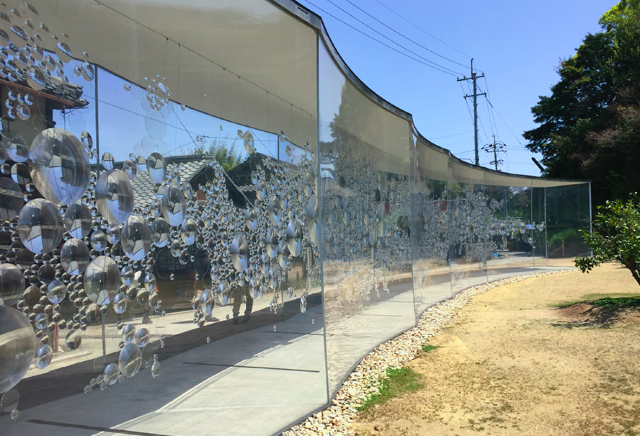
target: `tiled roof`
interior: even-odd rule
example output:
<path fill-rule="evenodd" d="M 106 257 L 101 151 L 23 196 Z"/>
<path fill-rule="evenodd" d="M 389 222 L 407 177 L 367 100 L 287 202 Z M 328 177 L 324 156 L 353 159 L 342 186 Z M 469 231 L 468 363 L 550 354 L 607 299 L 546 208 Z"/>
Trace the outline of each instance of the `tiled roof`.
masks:
<path fill-rule="evenodd" d="M 187 155 L 189 156 L 166 157 L 167 171 L 169 172 L 171 168 L 175 165 L 179 166 L 181 183 L 186 182 L 190 182 L 202 169 L 206 167 L 208 162 L 210 161 L 210 157 L 202 155 Z M 147 171 L 143 173 L 138 173 L 133 181 L 134 197 L 134 207 L 139 208 L 143 208 L 150 204 L 155 198 L 155 183 L 151 178 Z"/>

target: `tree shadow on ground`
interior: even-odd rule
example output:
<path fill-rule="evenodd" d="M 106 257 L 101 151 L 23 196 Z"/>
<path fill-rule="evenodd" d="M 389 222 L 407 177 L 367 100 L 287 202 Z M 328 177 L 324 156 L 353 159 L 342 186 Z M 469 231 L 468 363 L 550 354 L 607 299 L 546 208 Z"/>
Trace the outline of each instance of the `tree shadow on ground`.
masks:
<path fill-rule="evenodd" d="M 637 323 L 640 319 L 640 296 L 633 296 L 635 297 L 604 298 L 592 301 L 584 301 L 563 305 L 557 308 L 557 313 L 562 321 L 550 324 L 556 327 L 568 328 L 581 327 L 591 327 L 608 328 L 614 325 Z"/>

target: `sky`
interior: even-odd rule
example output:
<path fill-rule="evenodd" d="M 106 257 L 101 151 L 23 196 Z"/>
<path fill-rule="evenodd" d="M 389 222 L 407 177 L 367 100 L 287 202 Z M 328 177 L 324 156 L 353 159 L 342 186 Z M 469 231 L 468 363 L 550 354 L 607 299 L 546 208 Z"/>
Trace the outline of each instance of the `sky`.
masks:
<path fill-rule="evenodd" d="M 550 87 L 558 81 L 556 70 L 560 61 L 573 55 L 585 36 L 600 31 L 598 19 L 618 2 L 610 0 L 567 1 L 563 0 L 510 1 L 502 0 L 473 1 L 469 0 L 430 1 L 419 0 L 297 0 L 304 6 L 320 15 L 336 48 L 351 70 L 372 89 L 389 102 L 413 115 L 415 125 L 423 136 L 440 146 L 451 150 L 455 156 L 472 162 L 474 158 L 473 122 L 471 99 L 466 104 L 463 95 L 471 93 L 470 82 L 457 82 L 456 77 L 470 76 L 469 61 L 474 57 L 474 67 L 485 74 L 485 78 L 478 80 L 479 92 L 486 92 L 495 110 L 491 110 L 484 97 L 478 97 L 479 131 L 479 146 L 493 142 L 493 135 L 506 145 L 507 153 L 497 157 L 505 162 L 499 170 L 520 174 L 540 176 L 540 171 L 531 160 L 531 156 L 542 158 L 527 151 L 522 133 L 536 127 L 531 110 L 541 95 L 550 95 Z M 330 14 L 407 54 L 405 50 L 380 35 L 386 36 L 415 53 L 410 56 L 423 58 L 454 71 L 449 75 L 408 58 L 370 39 L 334 18 Z M 492 156 L 480 150 L 480 165 L 489 167 Z M 356 6 L 416 43 L 409 41 L 367 15 Z M 356 18 L 375 29 L 378 33 L 359 22 Z M 439 57 L 426 48 L 457 63 Z"/>

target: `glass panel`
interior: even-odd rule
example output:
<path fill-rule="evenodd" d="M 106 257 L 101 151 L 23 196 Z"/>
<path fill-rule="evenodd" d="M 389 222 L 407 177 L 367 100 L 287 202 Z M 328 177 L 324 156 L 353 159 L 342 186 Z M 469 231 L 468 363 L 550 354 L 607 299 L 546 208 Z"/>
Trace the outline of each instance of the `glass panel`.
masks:
<path fill-rule="evenodd" d="M 589 231 L 589 223 L 590 219 L 589 210 L 589 184 L 554 185 L 533 181 L 538 185 L 549 185 L 534 188 L 534 216 L 537 228 L 544 229 L 537 233 L 536 246 L 536 265 L 559 266 L 572 265 L 571 257 L 589 255 L 589 248 L 584 244 L 582 235 L 584 231 Z M 544 223 L 541 227 L 540 223 Z"/>
<path fill-rule="evenodd" d="M 376 105 L 346 80 L 322 44 L 319 55 L 320 83 L 320 161 L 322 178 L 323 286 L 326 304 L 327 354 L 330 392 L 335 392 L 354 365 L 374 347 L 415 324 L 410 255 L 409 160 L 410 139 L 408 123 Z"/>
<path fill-rule="evenodd" d="M 10 144 L 8 165 L 30 164 L 0 178 L 10 198 L 3 198 L 1 260 L 0 361 L 17 363 L 10 368 L 0 362 L 0 383 L 11 370 L 11 382 L 0 385 L 0 394 L 12 387 L 20 393 L 19 416 L 14 423 L 8 413 L 0 416 L 1 434 L 89 435 L 116 432 L 169 435 L 274 434 L 328 402 L 320 266 L 317 137 L 317 38 L 313 29 L 264 0 L 236 2 L 167 1 L 159 2 L 40 0 L 29 5 L 15 0 L 0 8 L 17 27 L 26 21 L 26 40 L 15 32 L 1 50 L 17 71 L 3 75 L 0 86 L 9 113 L 3 112 L 3 142 Z M 4 279 L 15 279 L 9 295 Z"/>
<path fill-rule="evenodd" d="M 336 65 L 313 27 L 268 0 L 177 0 L 145 1 L 12 0 L 0 4 L 0 93 L 2 100 L 0 159 L 0 394 L 4 394 L 0 423 L 1 435 L 87 435 L 115 433 L 162 435 L 274 434 L 326 405 L 350 371 L 372 348 L 415 325 L 417 314 L 465 288 L 502 277 L 536 271 L 570 266 L 570 257 L 588 253 L 578 231 L 589 226 L 589 184 L 506 175 L 466 165 L 429 142 L 413 136 L 410 120 L 378 105 L 370 90 L 356 87 Z"/>
<path fill-rule="evenodd" d="M 531 194 L 530 179 L 514 177 L 493 172 L 487 172 L 485 175 L 486 189 L 493 205 L 494 223 L 492 230 L 493 252 L 489 254 L 488 275 L 490 281 L 498 280 L 502 278 L 533 272 L 534 262 L 532 255 L 532 247 L 529 239 L 536 231 L 531 229 Z"/>
<path fill-rule="evenodd" d="M 487 244 L 490 235 L 491 219 L 492 215 L 485 197 L 484 182 L 484 173 L 480 170 L 463 164 L 451 158 L 449 162 L 448 191 L 448 202 L 450 242 L 449 257 L 451 272 L 452 293 L 455 294 L 462 290 L 474 285 L 486 282 L 487 278 L 486 272 Z"/>
<path fill-rule="evenodd" d="M 419 315 L 430 306 L 451 297 L 451 282 L 449 264 L 449 232 L 447 210 L 447 169 L 448 155 L 432 148 L 422 141 L 417 141 L 412 155 L 411 170 L 411 207 L 412 221 L 411 232 L 413 280 L 416 314 Z"/>

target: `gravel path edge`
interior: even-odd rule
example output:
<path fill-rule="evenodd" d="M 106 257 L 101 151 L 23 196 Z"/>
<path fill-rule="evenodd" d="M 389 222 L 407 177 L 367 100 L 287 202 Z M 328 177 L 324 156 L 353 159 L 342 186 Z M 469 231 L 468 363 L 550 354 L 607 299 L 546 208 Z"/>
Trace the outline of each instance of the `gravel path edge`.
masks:
<path fill-rule="evenodd" d="M 438 334 L 451 320 L 473 297 L 498 287 L 533 278 L 575 272 L 575 269 L 530 274 L 502 279 L 465 289 L 454 296 L 427 309 L 420 318 L 416 326 L 379 345 L 367 355 L 353 371 L 340 388 L 330 405 L 298 424 L 283 432 L 281 436 L 314 436 L 318 435 L 343 436 L 354 436 L 355 432 L 350 427 L 350 423 L 356 418 L 358 406 L 370 395 L 378 392 L 378 387 L 386 376 L 388 368 L 400 368 L 420 354 L 423 346 L 428 344 L 429 339 Z"/>

